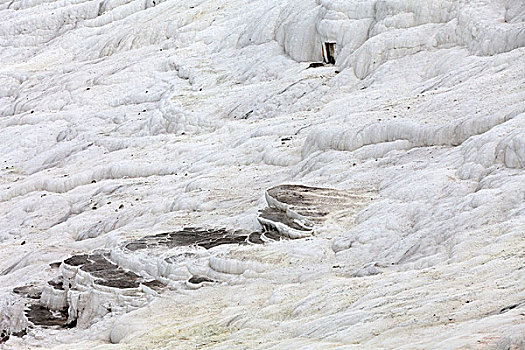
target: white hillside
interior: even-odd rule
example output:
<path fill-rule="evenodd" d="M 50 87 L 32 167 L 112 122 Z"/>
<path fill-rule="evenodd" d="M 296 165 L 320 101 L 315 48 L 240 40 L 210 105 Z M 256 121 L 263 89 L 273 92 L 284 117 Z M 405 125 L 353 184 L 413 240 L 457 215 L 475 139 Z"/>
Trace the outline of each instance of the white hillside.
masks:
<path fill-rule="evenodd" d="M 519 349 L 525 345 L 525 4 L 522 0 L 469 1 L 353 0 L 280 1 L 268 0 L 95 0 L 0 0 L 0 346 L 9 349 L 39 348 L 264 349 Z"/>

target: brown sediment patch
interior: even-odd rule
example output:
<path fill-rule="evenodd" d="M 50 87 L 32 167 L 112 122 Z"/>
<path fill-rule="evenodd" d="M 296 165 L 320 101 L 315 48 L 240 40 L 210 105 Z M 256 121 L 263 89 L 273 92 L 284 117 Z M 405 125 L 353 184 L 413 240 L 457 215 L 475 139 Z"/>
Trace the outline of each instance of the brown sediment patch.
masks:
<path fill-rule="evenodd" d="M 146 236 L 134 241 L 132 241 L 124 245 L 127 250 L 134 251 L 145 249 L 152 249 L 164 247 L 169 248 L 184 246 L 198 246 L 206 249 L 210 249 L 217 246 L 227 244 L 246 244 L 247 242 L 254 243 L 263 243 L 259 233 L 248 233 L 241 231 L 231 231 L 223 228 L 213 229 L 186 227 L 179 231 L 163 233 L 150 236 Z"/>
<path fill-rule="evenodd" d="M 27 298 L 32 299 L 40 299 L 42 292 L 42 287 L 32 284 L 30 284 L 25 286 L 15 287 L 13 290 L 14 293 L 24 296 Z"/>
<path fill-rule="evenodd" d="M 314 228 L 322 224 L 331 217 L 341 213 L 345 213 L 353 208 L 358 208 L 365 204 L 369 203 L 370 197 L 357 194 L 346 190 L 285 184 L 271 188 L 266 191 L 266 199 L 269 206 L 259 211 L 258 219 L 261 225 L 266 231 L 273 232 L 289 238 L 303 238 L 314 234 Z"/>
<path fill-rule="evenodd" d="M 24 311 L 29 321 L 34 325 L 40 326 L 46 328 L 64 328 L 68 327 L 68 314 L 67 309 L 55 310 L 50 310 L 44 306 L 39 304 L 30 304 L 28 310 Z"/>
<path fill-rule="evenodd" d="M 81 270 L 88 273 L 95 278 L 94 283 L 100 285 L 119 289 L 138 288 L 144 280 L 141 276 L 131 271 L 124 270 L 116 264 L 108 260 L 108 258 L 101 254 L 86 254 L 82 255 L 77 255 L 64 260 L 64 264 L 77 267 Z"/>

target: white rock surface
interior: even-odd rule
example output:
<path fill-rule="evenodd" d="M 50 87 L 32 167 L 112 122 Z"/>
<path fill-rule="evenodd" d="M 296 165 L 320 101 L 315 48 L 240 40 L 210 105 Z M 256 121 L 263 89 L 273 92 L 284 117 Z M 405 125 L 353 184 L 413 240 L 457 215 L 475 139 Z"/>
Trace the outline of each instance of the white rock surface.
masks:
<path fill-rule="evenodd" d="M 5 348 L 116 348 L 311 349 L 396 348 L 400 349 L 521 348 L 525 343 L 525 2 L 519 0 L 351 0 L 282 1 L 270 0 L 95 0 L 16 0 L 0 2 L 0 328 L 18 332 L 28 321 L 20 315 L 24 304 L 12 288 L 33 283 L 43 285 L 59 273 L 48 264 L 104 247 L 115 261 L 148 277 L 168 282 L 171 289 L 142 309 L 143 303 L 100 313 L 103 301 L 119 297 L 102 291 L 86 294 L 89 315 L 75 329 L 30 329 L 24 337 L 10 336 Z M 165 255 L 125 255 L 120 248 L 123 242 L 188 226 L 258 230 L 257 211 L 265 206 L 264 191 L 284 182 L 329 187 L 370 196 L 370 202 L 332 213 L 311 237 L 252 245 L 222 245 L 170 265 L 163 263 Z M 308 69 L 311 61 L 321 62 L 325 42 L 335 43 L 336 64 Z M 193 290 L 181 282 L 197 272 L 216 281 Z M 46 290 L 43 301 L 58 308 L 64 300 Z"/>

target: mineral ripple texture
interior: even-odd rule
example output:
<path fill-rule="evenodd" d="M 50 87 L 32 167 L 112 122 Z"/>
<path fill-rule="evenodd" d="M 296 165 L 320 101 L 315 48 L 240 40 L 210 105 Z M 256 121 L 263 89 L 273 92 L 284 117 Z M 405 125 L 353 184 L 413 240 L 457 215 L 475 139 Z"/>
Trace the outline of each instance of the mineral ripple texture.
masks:
<path fill-rule="evenodd" d="M 525 349 L 525 0 L 0 0 L 0 349 L 290 349 Z"/>

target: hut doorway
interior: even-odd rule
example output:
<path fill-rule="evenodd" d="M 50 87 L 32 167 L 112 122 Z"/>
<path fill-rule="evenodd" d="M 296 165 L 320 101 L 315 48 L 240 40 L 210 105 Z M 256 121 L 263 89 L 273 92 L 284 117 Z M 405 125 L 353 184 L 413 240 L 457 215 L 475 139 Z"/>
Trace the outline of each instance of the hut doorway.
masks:
<path fill-rule="evenodd" d="M 325 63 L 331 64 L 335 64 L 335 59 L 336 43 L 334 42 L 325 42 L 323 46 L 323 58 Z"/>

